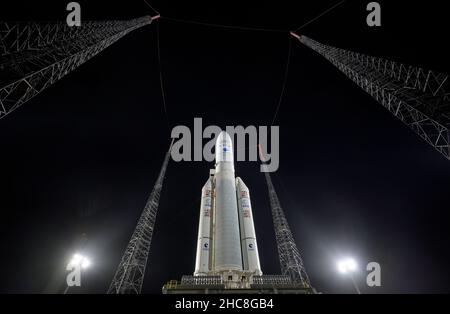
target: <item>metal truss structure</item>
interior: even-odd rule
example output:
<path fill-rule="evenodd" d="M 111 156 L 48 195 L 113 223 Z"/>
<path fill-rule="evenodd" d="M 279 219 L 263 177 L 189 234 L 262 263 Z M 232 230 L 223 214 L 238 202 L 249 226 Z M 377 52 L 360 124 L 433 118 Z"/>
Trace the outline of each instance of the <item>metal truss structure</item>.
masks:
<path fill-rule="evenodd" d="M 127 246 L 124 254 L 109 288 L 107 294 L 140 294 L 142 287 L 144 277 L 154 229 L 156 217 L 159 205 L 159 200 L 168 163 L 170 158 L 173 140 L 166 155 L 156 182 L 144 208 L 130 241 Z"/>
<path fill-rule="evenodd" d="M 222 276 L 218 275 L 217 276 L 213 275 L 201 276 L 183 275 L 181 280 L 181 284 L 184 285 L 192 286 L 201 285 L 219 285 L 223 284 L 223 280 Z"/>
<path fill-rule="evenodd" d="M 2 118 L 87 61 L 97 54 L 117 41 L 130 32 L 148 24 L 159 17 L 144 16 L 136 19 L 124 21 L 92 21 L 82 22 L 81 26 L 69 27 L 65 22 L 45 23 L 16 23 L 0 22 L 0 119 Z"/>
<path fill-rule="evenodd" d="M 273 221 L 280 264 L 282 275 L 289 276 L 293 283 L 304 285 L 303 287 L 312 289 L 309 278 L 307 274 L 299 251 L 295 243 L 293 236 L 281 205 L 271 179 L 269 172 L 265 172 L 265 176 L 268 188 L 272 217 Z"/>
<path fill-rule="evenodd" d="M 325 45 L 306 37 L 291 33 L 293 37 L 297 38 L 300 42 L 323 56 L 353 81 L 432 146 L 449 160 L 450 158 L 450 135 L 449 131 L 450 123 L 450 80 L 448 75 L 417 67 L 409 66 L 396 62 Z"/>
<path fill-rule="evenodd" d="M 259 276 L 254 276 L 253 279 L 253 284 L 256 285 L 268 285 L 277 286 L 288 285 L 292 284 L 292 281 L 290 276 L 284 275 L 263 275 Z"/>

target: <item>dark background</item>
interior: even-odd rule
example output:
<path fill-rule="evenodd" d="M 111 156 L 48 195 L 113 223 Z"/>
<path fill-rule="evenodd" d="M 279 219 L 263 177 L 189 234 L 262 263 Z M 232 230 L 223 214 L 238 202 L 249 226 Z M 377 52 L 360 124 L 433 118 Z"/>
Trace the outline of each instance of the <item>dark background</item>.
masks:
<path fill-rule="evenodd" d="M 104 293 L 107 289 L 137 220 L 155 181 L 170 140 L 160 92 L 156 42 L 156 28 L 154 24 L 133 32 L 0 121 L 0 249 L 0 293 L 61 293 L 65 286 L 65 265 L 74 252 L 82 252 L 91 257 L 93 265 L 84 274 L 81 288 L 72 288 L 73 293 Z M 276 122 L 280 127 L 280 168 L 273 179 L 313 285 L 324 293 L 353 293 L 350 281 L 335 272 L 335 260 L 343 255 L 353 255 L 362 269 L 357 278 L 363 293 L 425 293 L 450 292 L 450 271 L 448 267 L 450 163 L 318 54 L 293 40 L 291 60 L 285 94 Z M 163 16 L 221 24 L 280 29 L 287 32 L 244 31 L 210 27 L 160 20 L 161 61 L 170 127 L 181 124 L 193 127 L 193 117 L 202 117 L 205 125 L 267 125 L 271 123 L 281 90 L 289 40 L 288 31 L 306 23 L 338 1 L 235 1 L 151 1 Z M 367 1 L 348 1 L 302 29 L 301 33 L 324 43 L 449 73 L 448 20 L 443 1 L 382 1 L 382 28 L 369 28 L 365 22 Z M 201 188 L 214 164 L 203 162 L 171 163 L 168 167 L 143 292 L 159 294 L 165 281 L 193 273 Z M 280 273 L 266 187 L 257 162 L 239 162 L 236 170 L 250 188 L 263 273 Z M 0 20 L 65 20 L 67 1 L 1 1 Z M 126 19 L 154 13 L 142 0 L 124 1 L 80 1 L 83 20 Z M 382 288 L 365 287 L 365 263 L 378 261 L 382 268 Z"/>

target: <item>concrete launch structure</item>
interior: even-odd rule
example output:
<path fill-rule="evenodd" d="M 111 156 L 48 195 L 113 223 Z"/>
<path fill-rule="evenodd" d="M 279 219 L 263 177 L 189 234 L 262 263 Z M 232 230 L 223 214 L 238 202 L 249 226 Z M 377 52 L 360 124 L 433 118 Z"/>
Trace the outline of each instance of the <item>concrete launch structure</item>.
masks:
<path fill-rule="evenodd" d="M 210 176 L 202 190 L 198 235 L 197 252 L 194 276 L 219 276 L 231 286 L 239 287 L 254 275 L 262 275 L 260 264 L 249 191 L 242 179 L 235 177 L 234 166 L 233 147 L 231 137 L 225 132 L 221 132 L 217 139 L 215 149 L 216 155 L 215 169 L 210 171 Z"/>
<path fill-rule="evenodd" d="M 311 293 L 310 288 L 293 282 L 288 275 L 263 275 L 261 269 L 249 190 L 241 178 L 235 176 L 234 166 L 233 143 L 228 133 L 222 131 L 217 138 L 215 148 L 215 168 L 210 170 L 209 177 L 203 187 L 201 193 L 200 209 L 195 267 L 193 275 L 182 276 L 181 282 L 174 280 L 169 281 L 161 290 L 166 294 L 198 294 L 202 293 L 223 294 L 241 293 L 245 294 L 266 293 Z"/>

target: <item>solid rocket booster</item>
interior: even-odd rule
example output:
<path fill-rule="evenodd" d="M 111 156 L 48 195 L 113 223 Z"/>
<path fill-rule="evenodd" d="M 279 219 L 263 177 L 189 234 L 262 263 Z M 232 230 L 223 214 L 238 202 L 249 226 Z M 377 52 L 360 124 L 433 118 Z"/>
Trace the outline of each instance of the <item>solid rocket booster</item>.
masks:
<path fill-rule="evenodd" d="M 242 257 L 241 253 L 239 224 L 235 181 L 234 164 L 232 141 L 229 135 L 224 131 L 219 134 L 216 142 L 215 151 L 216 155 L 215 176 L 215 223 L 214 246 L 214 267 L 215 271 L 228 270 L 242 270 Z"/>
<path fill-rule="evenodd" d="M 241 245 L 243 261 L 243 267 L 245 271 L 248 271 L 257 275 L 262 275 L 258 251 L 251 204 L 249 190 L 242 180 L 241 178 L 236 178 L 236 185 L 238 202 L 240 227 Z"/>
<path fill-rule="evenodd" d="M 195 270 L 194 275 L 207 274 L 210 269 L 211 233 L 211 226 L 212 204 L 212 188 L 211 177 L 205 184 L 202 189 L 198 234 L 197 250 Z"/>

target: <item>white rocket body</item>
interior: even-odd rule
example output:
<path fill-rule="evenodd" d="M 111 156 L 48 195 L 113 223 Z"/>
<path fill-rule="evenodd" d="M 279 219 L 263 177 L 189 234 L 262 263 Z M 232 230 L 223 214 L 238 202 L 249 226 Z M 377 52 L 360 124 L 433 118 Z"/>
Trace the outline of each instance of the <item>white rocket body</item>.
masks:
<path fill-rule="evenodd" d="M 202 196 L 201 200 L 200 213 L 198 235 L 197 250 L 195 270 L 195 274 L 202 274 L 206 275 L 210 270 L 210 262 L 211 240 L 211 231 L 212 223 L 211 225 L 212 205 L 212 188 L 211 177 L 206 183 L 202 189 Z"/>
<path fill-rule="evenodd" d="M 216 152 L 215 181 L 215 223 L 214 246 L 214 268 L 216 271 L 227 270 L 242 270 L 242 258 L 240 244 L 240 237 L 237 204 L 235 179 L 234 170 L 234 163 L 232 142 L 230 136 L 225 132 L 221 132 L 218 137 L 215 148 Z"/>
<path fill-rule="evenodd" d="M 255 232 L 252 209 L 251 204 L 249 190 L 242 180 L 240 178 L 236 178 L 237 196 L 238 200 L 239 218 L 240 225 L 241 245 L 243 260 L 243 265 L 244 269 L 257 275 L 262 275 Z"/>
<path fill-rule="evenodd" d="M 216 161 L 215 168 L 202 190 L 195 272 L 195 276 L 226 274 L 228 279 L 239 280 L 239 276 L 252 275 L 262 275 L 261 271 L 250 199 L 249 190 L 240 178 L 235 179 L 234 166 L 233 147 L 231 137 L 225 132 L 221 132 L 217 138 L 215 149 L 216 153 Z"/>

